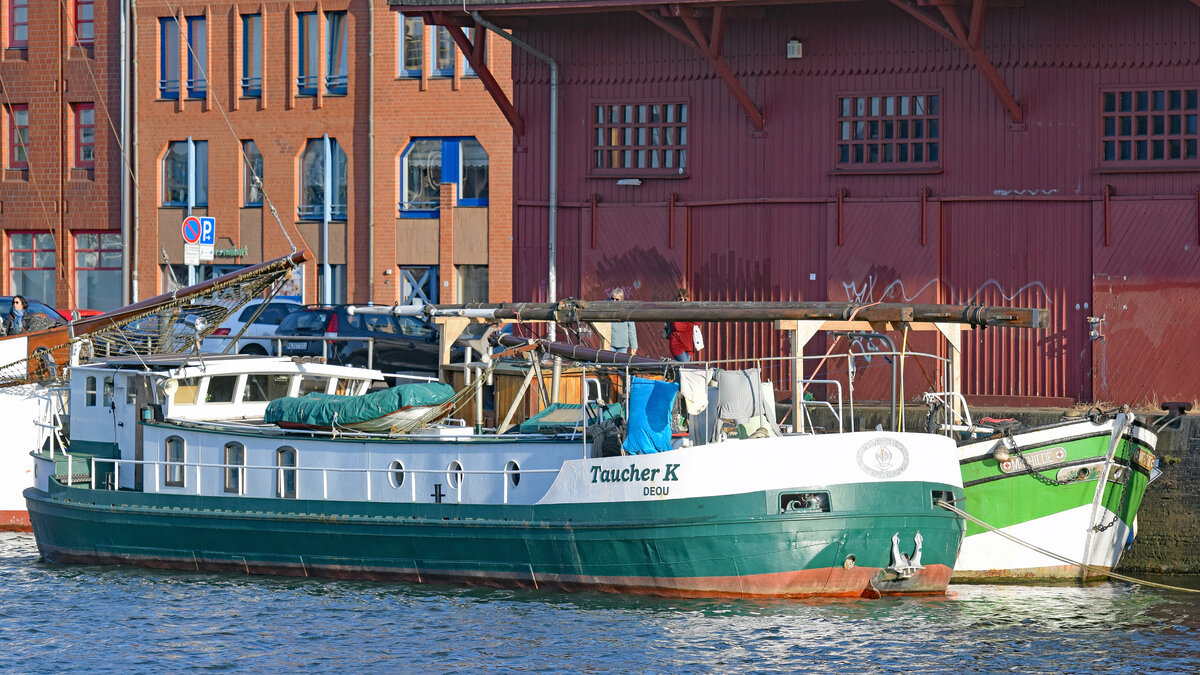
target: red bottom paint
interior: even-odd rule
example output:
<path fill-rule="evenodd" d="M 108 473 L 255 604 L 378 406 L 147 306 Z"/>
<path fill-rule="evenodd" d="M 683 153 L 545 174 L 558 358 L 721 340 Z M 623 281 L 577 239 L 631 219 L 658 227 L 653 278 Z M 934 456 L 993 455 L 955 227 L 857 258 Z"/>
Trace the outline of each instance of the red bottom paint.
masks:
<path fill-rule="evenodd" d="M 11 511 L 0 511 L 0 531 L 14 531 L 27 532 L 31 531 L 31 527 L 28 512 L 24 510 L 13 510 Z"/>
<path fill-rule="evenodd" d="M 430 570 L 395 568 L 331 566 L 207 560 L 202 558 L 168 559 L 77 551 L 54 550 L 43 553 L 52 562 L 95 564 L 127 564 L 151 568 L 287 576 L 304 576 L 359 580 L 462 584 L 482 586 L 577 591 L 581 590 L 674 597 L 785 598 L 838 597 L 878 598 L 883 595 L 945 594 L 953 569 L 941 564 L 929 565 L 903 580 L 879 568 L 857 567 L 848 570 L 838 567 L 736 577 L 605 577 L 525 574 L 472 570 Z"/>

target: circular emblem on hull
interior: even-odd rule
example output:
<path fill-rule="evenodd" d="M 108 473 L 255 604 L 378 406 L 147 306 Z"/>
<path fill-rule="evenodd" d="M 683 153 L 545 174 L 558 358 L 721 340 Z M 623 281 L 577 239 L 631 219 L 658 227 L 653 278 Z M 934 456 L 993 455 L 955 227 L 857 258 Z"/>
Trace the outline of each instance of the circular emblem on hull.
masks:
<path fill-rule="evenodd" d="M 865 473 L 876 478 L 885 479 L 896 477 L 905 471 L 909 462 L 909 455 L 905 446 L 900 442 L 891 438 L 877 438 L 866 442 L 857 450 L 857 460 L 860 467 Z"/>

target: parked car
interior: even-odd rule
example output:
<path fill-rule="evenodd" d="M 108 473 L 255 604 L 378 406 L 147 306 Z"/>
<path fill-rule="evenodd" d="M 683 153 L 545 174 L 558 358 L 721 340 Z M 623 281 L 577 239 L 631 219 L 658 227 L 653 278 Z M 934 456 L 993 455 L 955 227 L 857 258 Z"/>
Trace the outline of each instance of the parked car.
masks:
<path fill-rule="evenodd" d="M 65 317 L 55 309 L 35 299 L 27 297 L 28 307 L 28 312 L 34 314 L 41 314 L 53 321 L 55 325 L 60 325 L 66 323 L 70 319 Z M 0 296 L 0 321 L 2 321 L 8 316 L 12 309 L 12 301 L 14 296 Z"/>
<path fill-rule="evenodd" d="M 90 317 L 99 316 L 105 313 L 105 310 L 87 309 L 72 308 L 70 309 L 55 309 L 58 313 L 68 320 L 75 320 Z"/>
<path fill-rule="evenodd" d="M 269 300 L 258 299 L 248 302 L 239 313 L 230 316 L 203 341 L 201 347 L 204 353 L 222 353 L 230 343 L 230 339 L 210 336 L 236 336 L 250 320 L 254 319 L 238 341 L 236 352 L 241 354 L 262 355 L 275 353 L 274 340 L 262 336 L 275 336 L 276 329 L 287 316 L 303 306 L 299 303 L 294 301 L 276 298 Z M 255 314 L 265 302 L 266 306 L 255 319 Z"/>
<path fill-rule="evenodd" d="M 419 319 L 388 314 L 349 314 L 344 306 L 307 306 L 288 315 L 276 329 L 278 336 L 309 337 L 374 338 L 374 357 L 370 365 L 386 373 L 418 371 L 436 372 L 438 364 L 439 334 L 437 328 Z M 367 367 L 369 342 L 355 340 L 328 341 L 326 356 L 331 363 Z M 284 339 L 282 345 L 282 355 L 322 356 L 322 340 Z"/>

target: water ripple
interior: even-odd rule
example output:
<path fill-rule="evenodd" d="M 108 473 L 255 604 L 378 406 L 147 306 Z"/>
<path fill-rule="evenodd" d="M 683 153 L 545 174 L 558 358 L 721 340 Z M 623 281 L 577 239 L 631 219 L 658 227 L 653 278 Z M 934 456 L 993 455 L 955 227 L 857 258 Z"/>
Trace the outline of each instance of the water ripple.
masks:
<path fill-rule="evenodd" d="M 109 567 L 52 565 L 39 560 L 32 536 L 0 533 L 0 669 L 21 672 L 139 672 L 172 669 L 277 672 L 308 671 L 535 672 L 754 673 L 855 671 L 1076 673 L 1107 672 L 1194 672 L 1200 670 L 1200 601 L 1189 595 L 1119 584 L 1079 587 L 955 586 L 947 597 L 787 601 L 696 600 L 184 573 Z"/>

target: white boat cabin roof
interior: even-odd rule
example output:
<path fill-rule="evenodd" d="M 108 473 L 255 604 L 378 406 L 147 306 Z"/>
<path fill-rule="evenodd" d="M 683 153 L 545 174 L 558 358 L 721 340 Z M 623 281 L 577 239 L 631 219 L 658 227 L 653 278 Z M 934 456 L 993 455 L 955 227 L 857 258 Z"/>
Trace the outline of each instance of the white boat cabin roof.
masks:
<path fill-rule="evenodd" d="M 162 405 L 164 415 L 171 418 L 198 420 L 225 420 L 262 418 L 270 401 L 287 396 L 300 396 L 310 393 L 361 395 L 384 378 L 380 371 L 283 357 L 260 357 L 240 355 L 204 356 L 171 355 L 138 358 L 118 358 L 95 362 L 73 368 L 71 374 L 72 415 L 86 417 L 88 409 L 93 407 L 107 411 L 114 401 L 134 404 L 138 401 L 136 378 L 149 376 L 153 390 L 143 397 L 144 402 Z"/>

